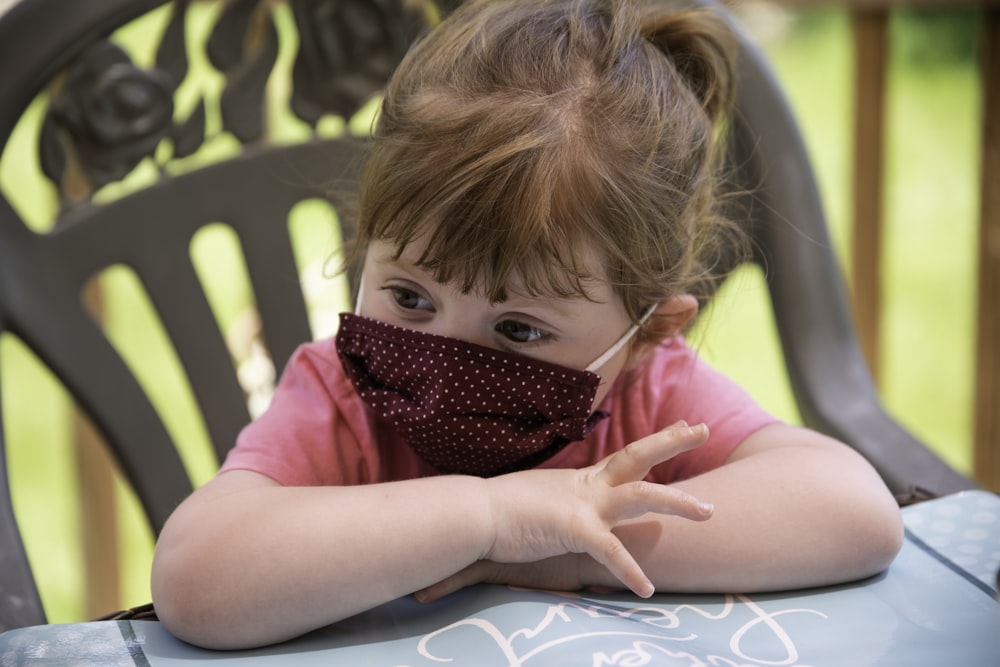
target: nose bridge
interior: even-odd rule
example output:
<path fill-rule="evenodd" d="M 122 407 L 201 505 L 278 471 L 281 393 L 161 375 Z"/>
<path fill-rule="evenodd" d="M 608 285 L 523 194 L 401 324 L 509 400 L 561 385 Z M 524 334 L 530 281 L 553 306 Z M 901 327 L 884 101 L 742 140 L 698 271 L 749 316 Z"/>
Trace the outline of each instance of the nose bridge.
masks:
<path fill-rule="evenodd" d="M 430 332 L 440 335 L 491 348 L 497 348 L 492 335 L 492 330 L 488 313 L 484 312 L 481 307 L 477 308 L 473 302 L 468 302 L 460 299 L 439 310 L 439 316 L 435 318 Z"/>

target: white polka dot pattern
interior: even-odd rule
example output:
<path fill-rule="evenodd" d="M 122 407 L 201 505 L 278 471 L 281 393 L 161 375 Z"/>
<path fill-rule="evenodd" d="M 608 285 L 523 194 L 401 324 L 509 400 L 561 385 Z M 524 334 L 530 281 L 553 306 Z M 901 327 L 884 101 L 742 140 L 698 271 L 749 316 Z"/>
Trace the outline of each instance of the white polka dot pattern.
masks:
<path fill-rule="evenodd" d="M 996 590 L 998 570 L 1000 570 L 1000 543 L 996 538 L 1000 533 L 1000 496 L 983 492 L 969 492 L 937 499 L 931 503 L 923 503 L 906 508 L 903 513 L 905 526 L 930 547 L 973 576 Z"/>
<path fill-rule="evenodd" d="M 342 314 L 336 341 L 338 354 L 359 395 L 380 415 L 391 422 L 408 443 L 425 460 L 442 472 L 489 476 L 531 467 L 552 456 L 569 442 L 582 439 L 606 413 L 590 413 L 599 380 L 597 375 L 445 337 L 415 331 L 347 313 Z"/>

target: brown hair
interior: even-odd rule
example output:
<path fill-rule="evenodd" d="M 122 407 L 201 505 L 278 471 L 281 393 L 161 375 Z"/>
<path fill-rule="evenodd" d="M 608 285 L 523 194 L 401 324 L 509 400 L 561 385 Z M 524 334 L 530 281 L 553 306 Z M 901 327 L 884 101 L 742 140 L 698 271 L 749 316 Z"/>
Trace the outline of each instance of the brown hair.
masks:
<path fill-rule="evenodd" d="M 441 282 L 456 282 L 463 291 L 478 290 L 493 301 L 504 301 L 509 277 L 516 271 L 530 295 L 581 296 L 588 279 L 609 280 L 635 322 L 646 308 L 672 295 L 695 291 L 698 284 L 713 273 L 730 225 L 718 210 L 719 132 L 731 104 L 732 41 L 724 20 L 706 10 L 669 11 L 656 4 L 610 0 L 474 0 L 462 6 L 410 50 L 387 87 L 361 192 L 358 252 L 374 239 L 393 240 L 401 250 L 419 236 L 429 242 L 419 263 Z M 587 251 L 597 251 L 603 266 L 589 267 Z"/>

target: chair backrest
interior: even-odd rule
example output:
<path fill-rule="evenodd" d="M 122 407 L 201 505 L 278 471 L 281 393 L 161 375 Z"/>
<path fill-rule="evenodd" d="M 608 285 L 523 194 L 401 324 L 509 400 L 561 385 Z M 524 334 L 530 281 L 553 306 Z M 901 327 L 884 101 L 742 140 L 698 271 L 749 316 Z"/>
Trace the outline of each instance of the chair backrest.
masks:
<path fill-rule="evenodd" d="M 42 96 L 44 117 L 36 123 L 41 166 L 62 202 L 55 220 L 42 232 L 29 226 L 6 189 L 0 199 L 0 331 L 18 337 L 57 377 L 104 437 L 156 534 L 192 484 L 177 446 L 137 376 L 88 307 L 84 295 L 90 280 L 110 267 L 124 266 L 134 271 L 166 331 L 200 411 L 217 461 L 222 459 L 251 415 L 233 358 L 192 257 L 192 240 L 203 227 L 221 222 L 235 232 L 252 289 L 263 342 L 278 373 L 297 345 L 313 337 L 288 223 L 291 210 L 303 200 L 334 197 L 327 188 L 336 176 L 339 189 L 349 190 L 362 160 L 364 142 L 346 133 L 328 138 L 309 129 L 301 142 L 268 141 L 264 85 L 277 60 L 279 8 L 272 14 L 265 3 L 238 1 L 204 20 L 214 21 L 209 58 L 227 82 L 218 99 L 204 99 L 180 121 L 175 118 L 175 92 L 188 75 L 187 12 L 206 8 L 175 1 L 158 42 L 155 67 L 140 68 L 108 35 L 127 22 L 161 5 L 164 0 L 112 0 L 95 4 L 25 0 L 0 19 L 0 96 L 0 144 L 5 146 L 35 97 Z M 414 14 L 399 12 L 374 17 L 382 31 L 350 42 L 383 58 L 378 68 L 350 52 L 346 60 L 330 60 L 318 33 L 308 50 L 306 38 L 295 71 L 297 114 L 307 126 L 315 126 L 324 114 L 352 115 L 381 86 L 415 30 Z M 0 628 L 44 620 L 26 564 L 7 492 L 3 494 L 0 520 Z M 222 134 L 239 141 L 226 158 L 183 165 L 207 140 L 214 103 Z M 101 193 L 153 160 L 160 172 L 149 185 L 120 196 Z M 328 28 L 351 36 L 350 12 Z M 323 91 L 321 76 L 341 77 L 342 89 Z M 172 151 L 165 159 L 155 151 L 166 139 Z M 306 26 L 313 17 L 296 14 L 294 18 Z"/>
<path fill-rule="evenodd" d="M 748 193 L 742 206 L 756 253 L 755 261 L 764 270 L 791 387 L 803 423 L 853 446 L 871 462 L 902 503 L 976 487 L 972 481 L 957 473 L 885 411 L 859 346 L 845 290 L 845 282 L 830 239 L 824 210 L 811 164 L 793 112 L 762 51 L 736 26 L 741 45 L 737 77 L 739 84 L 737 107 L 731 139 L 730 161 L 737 168 L 735 187 Z"/>
<path fill-rule="evenodd" d="M 62 205 L 50 228 L 40 231 L 27 224 L 6 190 L 0 192 L 0 332 L 15 335 L 48 366 L 102 433 L 127 481 L 134 487 L 155 534 L 192 485 L 176 446 L 138 378 L 86 306 L 83 295 L 90 279 L 109 267 L 123 264 L 135 272 L 162 322 L 198 404 L 216 457 L 221 460 L 250 416 L 231 354 L 191 257 L 192 238 L 204 226 L 222 221 L 237 233 L 267 348 L 278 372 L 297 344 L 313 338 L 287 223 L 291 209 L 305 199 L 328 196 L 327 184 L 336 179 L 339 189 L 351 189 L 362 161 L 364 141 L 348 134 L 300 133 L 300 140 L 268 141 L 265 86 L 281 54 L 282 31 L 297 30 L 300 47 L 288 78 L 291 113 L 309 128 L 322 127 L 324 116 L 351 117 L 376 93 L 420 26 L 423 12 L 404 2 L 272 2 L 236 0 L 205 16 L 213 28 L 205 44 L 209 62 L 226 83 L 218 97 L 177 110 L 192 63 L 185 25 L 188 13 L 212 4 L 173 0 L 150 67 L 140 67 L 108 37 L 120 26 L 162 5 L 165 0 L 110 0 L 66 3 L 61 0 L 22 0 L 0 19 L 0 147 L 6 146 L 16 125 L 40 97 L 43 117 L 36 122 L 42 170 L 55 185 Z M 792 384 L 805 422 L 850 442 L 873 461 L 895 492 L 905 493 L 915 486 L 945 492 L 970 486 L 885 415 L 859 353 L 816 187 L 795 120 L 758 49 L 745 39 L 740 62 L 740 90 L 733 142 L 738 187 L 754 189 L 746 208 L 760 264 L 765 267 Z M 45 621 L 10 505 L 4 459 L 0 456 L 0 629 Z M 199 152 L 213 120 L 233 142 L 222 160 Z M 152 161 L 160 172 L 147 186 L 115 194 L 115 184 Z"/>

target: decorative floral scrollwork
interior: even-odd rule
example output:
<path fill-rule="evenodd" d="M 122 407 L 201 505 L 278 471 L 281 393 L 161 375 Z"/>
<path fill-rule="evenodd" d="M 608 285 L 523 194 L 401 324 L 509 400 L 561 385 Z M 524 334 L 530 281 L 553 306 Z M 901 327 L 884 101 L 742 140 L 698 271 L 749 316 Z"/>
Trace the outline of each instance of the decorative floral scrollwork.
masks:
<path fill-rule="evenodd" d="M 423 13 L 411 3 L 405 3 L 401 0 L 290 0 L 300 39 L 300 45 L 293 71 L 292 111 L 302 120 L 314 126 L 325 113 L 333 113 L 346 118 L 352 116 L 371 96 L 384 87 L 415 35 L 423 25 Z"/>
<path fill-rule="evenodd" d="M 144 158 L 152 154 L 161 140 L 169 134 L 172 128 L 174 81 L 160 69 L 144 70 L 136 67 L 124 51 L 109 41 L 95 43 L 69 70 L 62 85 L 54 96 L 43 123 L 40 141 L 41 163 L 44 173 L 54 182 L 62 185 L 70 165 L 75 165 L 86 183 L 75 188 L 85 196 L 106 184 L 123 178 Z"/>
<path fill-rule="evenodd" d="M 206 99 L 202 96 L 185 118 L 175 119 L 174 94 L 189 74 L 188 49 L 185 27 L 192 1 L 173 0 L 169 17 L 157 48 L 155 65 L 148 70 L 137 67 L 126 52 L 107 39 L 95 43 L 57 79 L 43 123 L 39 144 L 43 172 L 57 185 L 65 203 L 84 201 L 104 185 L 126 177 L 145 158 L 156 154 L 162 162 L 184 158 L 196 152 L 206 141 Z M 329 113 L 349 118 L 383 88 L 413 40 L 434 18 L 452 10 L 462 0 L 287 0 L 299 35 L 289 103 L 292 113 L 314 128 Z M 210 64 L 225 76 L 225 86 L 218 101 L 223 131 L 234 135 L 243 145 L 259 141 L 266 137 L 266 88 L 279 56 L 278 0 L 226 0 L 204 45 Z M 164 138 L 172 140 L 172 154 L 156 150 Z"/>
<path fill-rule="evenodd" d="M 211 65 L 226 75 L 226 85 L 220 101 L 223 129 L 230 132 L 244 144 L 262 139 L 265 127 L 265 98 L 267 82 L 278 56 L 278 37 L 270 3 L 253 0 L 234 0 L 225 6 L 212 30 L 206 49 Z"/>

